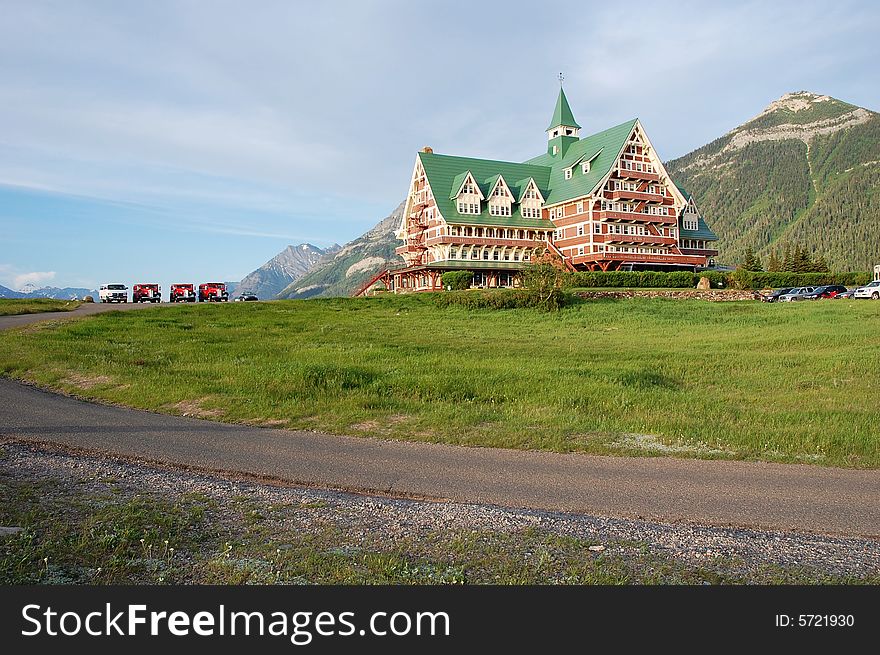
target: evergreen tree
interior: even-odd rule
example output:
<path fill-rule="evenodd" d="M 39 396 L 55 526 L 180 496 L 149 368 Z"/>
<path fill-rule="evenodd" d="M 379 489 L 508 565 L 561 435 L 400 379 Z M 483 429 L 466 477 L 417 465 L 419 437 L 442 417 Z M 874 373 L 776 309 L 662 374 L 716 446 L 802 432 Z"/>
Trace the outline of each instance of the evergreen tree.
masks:
<path fill-rule="evenodd" d="M 821 255 L 813 262 L 812 269 L 815 272 L 829 272 L 829 267 L 825 259 L 824 255 Z"/>
<path fill-rule="evenodd" d="M 794 272 L 801 273 L 811 272 L 812 264 L 810 256 L 805 247 L 800 243 L 798 243 L 795 248 L 792 258 L 793 262 L 793 268 Z"/>
<path fill-rule="evenodd" d="M 750 245 L 746 252 L 745 258 L 741 266 L 744 270 L 755 272 L 762 270 L 762 264 L 760 260 L 756 255 L 752 247 Z"/>
<path fill-rule="evenodd" d="M 782 266 L 781 269 L 784 272 L 794 272 L 794 265 L 793 256 L 791 251 L 788 245 L 786 245 L 783 252 Z"/>
<path fill-rule="evenodd" d="M 775 251 L 772 251 L 768 260 L 767 267 L 767 271 L 772 272 L 780 272 L 782 265 L 780 261 L 777 256 Z"/>

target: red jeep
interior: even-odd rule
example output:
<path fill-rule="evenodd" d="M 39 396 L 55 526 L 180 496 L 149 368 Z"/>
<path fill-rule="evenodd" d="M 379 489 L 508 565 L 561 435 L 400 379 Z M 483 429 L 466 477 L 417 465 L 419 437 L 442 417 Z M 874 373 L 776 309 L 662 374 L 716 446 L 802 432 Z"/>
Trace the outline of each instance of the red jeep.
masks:
<path fill-rule="evenodd" d="M 219 282 L 202 283 L 199 286 L 198 298 L 199 302 L 228 302 L 228 294 L 225 283 Z"/>
<path fill-rule="evenodd" d="M 156 303 L 161 302 L 161 289 L 160 285 L 152 283 L 148 283 L 144 284 L 134 284 L 132 290 L 132 303 L 149 302 Z"/>
<path fill-rule="evenodd" d="M 170 302 L 174 303 L 181 302 L 195 302 L 196 300 L 195 288 L 193 284 L 179 283 L 181 284 L 172 284 L 170 288 Z"/>

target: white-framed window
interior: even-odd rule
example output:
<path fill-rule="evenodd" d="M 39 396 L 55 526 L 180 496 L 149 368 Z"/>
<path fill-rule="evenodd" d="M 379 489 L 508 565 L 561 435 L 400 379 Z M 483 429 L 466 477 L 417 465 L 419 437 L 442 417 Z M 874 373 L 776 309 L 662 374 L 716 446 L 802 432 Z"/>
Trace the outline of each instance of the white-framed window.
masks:
<path fill-rule="evenodd" d="M 577 236 L 583 236 L 584 232 L 584 227 L 583 225 L 579 225 L 577 229 Z"/>
<path fill-rule="evenodd" d="M 600 234 L 601 232 L 601 224 L 597 222 L 594 225 L 593 230 L 595 234 Z"/>
<path fill-rule="evenodd" d="M 480 207 L 480 203 L 468 203 L 460 201 L 457 204 L 458 213 L 462 214 L 477 215 L 481 213 Z"/>
<path fill-rule="evenodd" d="M 525 218 L 540 218 L 540 209 L 535 207 L 521 207 L 522 216 Z"/>
<path fill-rule="evenodd" d="M 588 161 L 584 161 L 581 165 L 583 175 L 589 173 L 590 169 L 590 162 Z"/>
<path fill-rule="evenodd" d="M 567 180 L 571 179 L 572 175 L 572 170 L 571 168 L 567 168 L 564 172 L 564 176 L 565 180 Z"/>
<path fill-rule="evenodd" d="M 578 255 L 583 255 L 584 253 L 584 247 L 582 246 L 581 245 L 578 249 Z"/>
<path fill-rule="evenodd" d="M 508 204 L 502 204 L 490 203 L 489 207 L 490 215 L 495 216 L 511 216 L 511 206 Z"/>
<path fill-rule="evenodd" d="M 576 213 L 581 214 L 579 213 L 583 213 L 583 202 L 578 202 L 576 205 Z"/>

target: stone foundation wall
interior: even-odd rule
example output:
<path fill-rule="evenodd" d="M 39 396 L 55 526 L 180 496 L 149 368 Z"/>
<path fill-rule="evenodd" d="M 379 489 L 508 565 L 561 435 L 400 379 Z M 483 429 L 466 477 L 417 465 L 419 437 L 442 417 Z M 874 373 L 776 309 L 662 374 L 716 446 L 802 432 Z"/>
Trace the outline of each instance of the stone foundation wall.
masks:
<path fill-rule="evenodd" d="M 760 293 L 749 290 L 735 290 L 731 289 L 715 290 L 683 289 L 641 289 L 637 290 L 611 290 L 579 291 L 576 295 L 585 299 L 609 299 L 648 298 L 697 299 L 713 302 L 760 300 Z"/>

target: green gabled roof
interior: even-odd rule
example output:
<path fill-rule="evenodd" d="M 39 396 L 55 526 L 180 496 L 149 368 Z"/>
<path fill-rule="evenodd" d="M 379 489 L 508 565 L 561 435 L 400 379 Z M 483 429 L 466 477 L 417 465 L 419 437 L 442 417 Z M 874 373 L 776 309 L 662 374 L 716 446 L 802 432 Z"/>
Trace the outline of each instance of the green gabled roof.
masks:
<path fill-rule="evenodd" d="M 572 111 L 562 88 L 561 87 L 550 125 L 547 129 L 548 131 L 560 126 L 565 126 L 578 128 L 582 127 L 576 123 Z"/>
<path fill-rule="evenodd" d="M 525 193 L 528 188 L 530 183 L 534 179 L 530 177 L 518 181 L 513 185 L 511 185 L 511 191 L 516 199 L 516 202 L 521 202 Z"/>
<path fill-rule="evenodd" d="M 590 194 L 600 181 L 606 176 L 617 161 L 619 154 L 623 149 L 630 134 L 638 119 L 634 119 L 593 135 L 582 138 L 571 145 L 562 158 L 547 153 L 527 161 L 526 164 L 550 167 L 549 194 L 545 194 L 546 204 L 554 204 Z M 571 179 L 564 180 L 564 171 L 586 155 L 592 160 L 589 172 L 585 174 L 575 169 Z"/>
<path fill-rule="evenodd" d="M 495 225 L 515 227 L 551 227 L 548 220 L 523 218 L 517 207 L 511 217 L 489 216 L 488 209 L 480 215 L 464 215 L 458 213 L 454 198 L 469 171 L 476 181 L 487 180 L 503 175 L 515 197 L 520 193 L 509 181 L 533 178 L 542 194 L 547 198 L 550 169 L 545 166 L 444 155 L 432 153 L 419 152 L 418 157 L 424 169 L 440 213 L 447 222 Z"/>
<path fill-rule="evenodd" d="M 492 190 L 497 182 L 502 176 L 501 174 L 495 174 L 485 180 L 485 190 L 483 193 L 484 197 L 488 199 L 490 196 Z"/>
<path fill-rule="evenodd" d="M 682 220 L 680 220 L 680 238 L 697 239 L 712 241 L 719 240 L 716 234 L 709 228 L 698 209 L 698 230 L 690 230 L 684 229 Z M 691 201 L 691 194 L 682 187 L 676 183 L 675 185 L 687 201 Z"/>
<path fill-rule="evenodd" d="M 455 199 L 457 196 L 469 174 L 471 174 L 470 169 L 465 171 L 455 176 L 453 180 L 449 195 L 450 199 Z"/>

